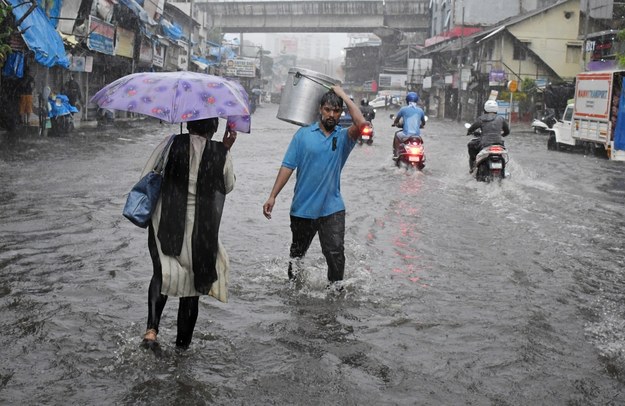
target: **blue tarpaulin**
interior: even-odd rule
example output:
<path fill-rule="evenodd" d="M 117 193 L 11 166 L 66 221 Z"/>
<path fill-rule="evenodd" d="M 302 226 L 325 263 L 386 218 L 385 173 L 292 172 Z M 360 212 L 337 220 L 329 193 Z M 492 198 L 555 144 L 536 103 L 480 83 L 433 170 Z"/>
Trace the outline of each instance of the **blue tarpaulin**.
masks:
<path fill-rule="evenodd" d="M 61 11 L 62 0 L 49 0 L 45 1 L 40 1 L 39 6 L 50 21 L 53 27 L 57 28 Z"/>
<path fill-rule="evenodd" d="M 159 24 L 151 18 L 146 11 L 137 1 L 133 0 L 121 0 L 121 4 L 122 3 L 137 15 L 142 22 L 153 26 Z"/>
<path fill-rule="evenodd" d="M 57 65 L 67 68 L 71 64 L 66 55 L 64 45 L 62 39 L 41 8 L 35 7 L 31 13 L 22 21 L 18 28 L 28 48 L 34 52 L 36 61 L 43 66 L 50 67 Z M 29 11 L 31 3 L 20 0 L 8 0 L 9 4 L 13 7 L 12 11 L 17 22 Z"/>
<path fill-rule="evenodd" d="M 164 33 L 166 37 L 175 41 L 181 39 L 183 35 L 182 30 L 179 26 L 172 23 L 165 19 L 161 19 L 160 23 Z"/>
<path fill-rule="evenodd" d="M 19 52 L 13 52 L 9 54 L 6 60 L 2 71 L 2 75 L 6 77 L 13 78 L 23 78 L 24 58 L 23 53 Z"/>
<path fill-rule="evenodd" d="M 619 103 L 619 108 L 618 112 L 617 119 L 614 131 L 614 148 L 617 150 L 625 150 L 625 81 L 623 81 Z"/>

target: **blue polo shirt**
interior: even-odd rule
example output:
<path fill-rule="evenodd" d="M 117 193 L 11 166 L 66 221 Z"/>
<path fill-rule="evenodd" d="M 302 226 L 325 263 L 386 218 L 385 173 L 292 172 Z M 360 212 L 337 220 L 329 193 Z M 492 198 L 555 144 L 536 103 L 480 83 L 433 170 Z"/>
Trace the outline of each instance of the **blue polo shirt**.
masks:
<path fill-rule="evenodd" d="M 326 137 L 317 122 L 309 126 L 300 128 L 293 137 L 283 159 L 282 166 L 296 170 L 296 181 L 290 214 L 297 217 L 315 219 L 333 214 L 346 209 L 340 191 L 340 176 L 343 167 L 356 142 L 348 136 L 348 130 L 337 125 L 332 133 Z"/>
<path fill-rule="evenodd" d="M 421 122 L 425 115 L 424 111 L 420 107 L 416 106 L 412 106 L 408 105 L 401 108 L 398 113 L 397 117 L 403 118 L 403 131 L 405 135 L 420 135 L 420 130 Z"/>

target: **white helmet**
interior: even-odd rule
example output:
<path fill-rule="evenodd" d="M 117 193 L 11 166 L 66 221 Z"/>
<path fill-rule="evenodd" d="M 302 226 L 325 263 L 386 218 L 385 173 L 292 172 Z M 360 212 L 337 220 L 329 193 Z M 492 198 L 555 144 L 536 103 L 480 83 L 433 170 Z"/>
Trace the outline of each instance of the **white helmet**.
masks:
<path fill-rule="evenodd" d="M 484 111 L 490 113 L 497 113 L 498 109 L 498 103 L 494 100 L 489 100 L 485 102 L 484 107 Z"/>

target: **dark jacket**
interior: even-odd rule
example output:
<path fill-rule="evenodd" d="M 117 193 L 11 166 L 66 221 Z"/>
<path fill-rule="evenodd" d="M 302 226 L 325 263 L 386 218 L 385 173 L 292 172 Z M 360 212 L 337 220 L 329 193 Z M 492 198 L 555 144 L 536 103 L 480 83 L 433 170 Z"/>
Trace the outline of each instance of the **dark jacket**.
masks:
<path fill-rule="evenodd" d="M 360 109 L 366 121 L 367 121 L 371 122 L 375 117 L 375 112 L 373 107 L 368 105 L 362 105 L 361 104 Z"/>
<path fill-rule="evenodd" d="M 503 117 L 499 116 L 495 113 L 485 113 L 479 117 L 475 123 L 473 123 L 467 131 L 469 135 L 479 128 L 482 130 L 482 134 L 480 138 L 480 143 L 482 148 L 492 145 L 497 144 L 503 145 L 503 137 L 507 136 L 511 131 L 507 122 Z"/>

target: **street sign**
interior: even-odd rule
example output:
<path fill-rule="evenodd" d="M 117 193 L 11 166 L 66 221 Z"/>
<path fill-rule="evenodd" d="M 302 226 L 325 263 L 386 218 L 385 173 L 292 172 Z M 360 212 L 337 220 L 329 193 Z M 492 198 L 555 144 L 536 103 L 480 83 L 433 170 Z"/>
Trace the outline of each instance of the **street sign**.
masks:
<path fill-rule="evenodd" d="M 508 90 L 511 92 L 516 92 L 518 89 L 518 82 L 515 80 L 510 80 L 507 85 Z"/>

